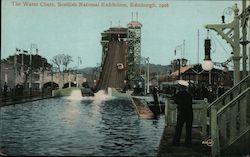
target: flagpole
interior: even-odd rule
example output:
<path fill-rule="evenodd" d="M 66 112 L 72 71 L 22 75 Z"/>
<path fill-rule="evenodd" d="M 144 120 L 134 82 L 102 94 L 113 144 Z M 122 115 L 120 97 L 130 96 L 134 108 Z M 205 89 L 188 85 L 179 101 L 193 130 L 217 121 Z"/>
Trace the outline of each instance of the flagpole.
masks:
<path fill-rule="evenodd" d="M 198 73 L 199 59 L 199 28 L 198 31 L 198 46 L 197 44 L 198 48 L 198 49 L 197 53 L 198 51 L 197 58 L 197 68 L 196 71 L 197 69 L 196 77 L 196 81 L 197 85 L 198 83 L 199 78 Z"/>
<path fill-rule="evenodd" d="M 21 72 L 21 76 L 23 80 L 24 72 L 24 67 L 23 69 L 24 63 L 24 57 L 22 52 L 22 61 Z"/>
<path fill-rule="evenodd" d="M 77 79 L 76 77 L 77 81 L 77 89 L 79 87 L 78 82 L 78 75 L 79 63 L 79 59 L 80 57 L 78 55 L 77 68 L 77 74 L 76 75 Z"/>
<path fill-rule="evenodd" d="M 30 63 L 29 64 L 30 68 L 29 66 L 30 70 L 29 68 L 30 76 L 30 81 L 29 86 L 30 96 L 32 93 L 31 92 L 32 88 L 31 90 L 32 86 L 32 48 L 33 44 L 31 44 L 30 51 Z"/>
<path fill-rule="evenodd" d="M 16 54 L 17 54 L 15 51 L 14 60 L 14 96 L 16 96 L 16 83 L 17 69 L 17 64 L 16 66 L 17 62 L 17 58 Z"/>

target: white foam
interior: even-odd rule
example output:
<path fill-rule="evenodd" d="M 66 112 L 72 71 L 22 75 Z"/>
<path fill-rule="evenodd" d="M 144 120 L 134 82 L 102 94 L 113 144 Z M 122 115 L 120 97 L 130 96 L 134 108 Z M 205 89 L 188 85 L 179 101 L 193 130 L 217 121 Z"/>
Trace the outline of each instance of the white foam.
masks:
<path fill-rule="evenodd" d="M 72 94 L 68 97 L 67 98 L 68 100 L 77 101 L 83 100 L 82 99 L 82 95 L 80 90 L 74 90 L 70 93 Z"/>
<path fill-rule="evenodd" d="M 82 100 L 93 100 L 93 103 L 96 104 L 100 104 L 105 101 L 112 99 L 112 97 L 107 94 L 104 90 L 101 90 L 94 94 L 94 97 L 83 97 Z"/>
<path fill-rule="evenodd" d="M 112 99 L 113 99 L 113 97 L 109 95 L 103 90 L 101 90 L 96 93 L 94 93 L 94 96 L 87 96 L 83 97 L 81 91 L 82 90 L 74 90 L 72 91 L 70 96 L 66 97 L 67 100 L 74 101 L 89 100 L 94 101 L 91 103 L 98 104 L 102 104 L 102 102 Z"/>

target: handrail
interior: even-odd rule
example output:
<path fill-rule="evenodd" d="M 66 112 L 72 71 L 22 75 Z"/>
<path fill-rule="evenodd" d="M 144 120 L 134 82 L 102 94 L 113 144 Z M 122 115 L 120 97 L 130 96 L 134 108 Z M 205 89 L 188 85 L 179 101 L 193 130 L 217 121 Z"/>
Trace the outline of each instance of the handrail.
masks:
<path fill-rule="evenodd" d="M 245 90 L 239 95 L 234 99 L 228 103 L 228 104 L 217 111 L 217 114 L 218 116 L 224 113 L 227 108 L 232 106 L 233 105 L 235 104 L 232 104 L 241 98 L 248 92 L 249 92 L 250 88 L 249 86 L 246 90 Z"/>
<path fill-rule="evenodd" d="M 247 131 L 245 130 L 249 130 L 249 125 L 247 117 L 247 113 L 249 109 L 247 106 L 249 102 L 249 99 L 250 87 L 249 87 L 245 90 L 239 95 L 232 100 L 225 106 L 218 110 L 216 106 L 212 106 L 211 115 L 211 137 L 214 142 L 214 144 L 212 147 L 212 156 L 220 156 L 220 152 L 226 149 L 238 138 L 243 135 Z"/>
<path fill-rule="evenodd" d="M 210 136 L 211 132 L 211 125 L 210 127 L 211 119 L 211 109 L 214 105 L 217 109 L 217 112 L 221 108 L 225 106 L 242 92 L 249 87 L 250 83 L 250 74 L 243 79 L 236 85 L 230 89 L 222 95 L 209 105 L 207 109 L 208 123 L 207 128 L 208 132 L 207 136 Z"/>
<path fill-rule="evenodd" d="M 231 94 L 240 87 L 241 87 L 242 84 L 246 82 L 247 86 L 248 87 L 249 87 L 250 81 L 250 75 L 247 76 L 243 79 L 237 84 L 227 91 L 222 95 L 214 101 L 208 106 L 207 110 L 210 110 L 213 105 L 214 107 L 214 105 L 219 103 L 220 101 L 225 100 L 226 97 Z"/>

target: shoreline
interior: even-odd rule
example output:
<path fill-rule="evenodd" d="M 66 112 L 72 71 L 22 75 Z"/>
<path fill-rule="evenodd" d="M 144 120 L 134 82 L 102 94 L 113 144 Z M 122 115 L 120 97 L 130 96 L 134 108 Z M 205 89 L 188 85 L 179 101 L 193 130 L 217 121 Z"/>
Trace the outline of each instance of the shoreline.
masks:
<path fill-rule="evenodd" d="M 6 106 L 8 106 L 18 104 L 29 102 L 41 100 L 45 99 L 56 98 L 55 96 L 36 96 L 38 97 L 24 98 L 19 100 L 11 101 L 2 101 L 0 105 L 0 108 Z"/>

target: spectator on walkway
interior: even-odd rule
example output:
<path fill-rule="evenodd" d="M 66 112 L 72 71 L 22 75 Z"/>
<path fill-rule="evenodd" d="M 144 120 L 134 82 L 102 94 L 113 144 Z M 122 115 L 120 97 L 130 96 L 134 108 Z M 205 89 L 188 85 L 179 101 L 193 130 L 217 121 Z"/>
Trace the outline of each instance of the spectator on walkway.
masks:
<path fill-rule="evenodd" d="M 217 97 L 220 97 L 223 93 L 224 95 L 225 90 L 222 82 L 218 87 L 217 90 Z"/>
<path fill-rule="evenodd" d="M 200 85 L 197 85 L 195 92 L 196 92 L 197 100 L 202 100 L 203 99 L 202 96 L 202 89 Z"/>
<path fill-rule="evenodd" d="M 183 125 L 186 124 L 186 128 L 185 145 L 186 146 L 188 147 L 191 146 L 191 141 L 193 116 L 192 101 L 192 97 L 190 93 L 188 93 L 187 88 L 189 84 L 185 81 L 184 80 L 180 80 L 178 81 L 179 87 L 180 90 L 179 90 L 174 99 L 174 100 L 177 105 L 177 123 L 175 129 L 175 133 L 173 141 L 173 145 L 175 146 L 179 146 L 180 144 L 180 139 Z"/>
<path fill-rule="evenodd" d="M 15 88 L 15 96 L 21 96 L 22 90 L 22 88 L 20 84 L 18 82 Z"/>
<path fill-rule="evenodd" d="M 154 102 L 155 105 L 158 105 L 159 103 L 158 97 L 159 91 L 157 86 L 155 86 L 153 90 L 153 94 Z"/>
<path fill-rule="evenodd" d="M 5 99 L 7 96 L 8 86 L 6 82 L 5 82 L 3 91 L 4 97 Z"/>
<path fill-rule="evenodd" d="M 208 99 L 209 104 L 210 103 L 214 101 L 214 95 L 213 90 L 211 85 L 209 85 L 207 89 L 208 93 L 208 98 L 207 96 Z"/>
<path fill-rule="evenodd" d="M 208 89 L 205 87 L 204 83 L 201 88 L 202 96 L 203 101 L 205 98 L 208 98 Z"/>

